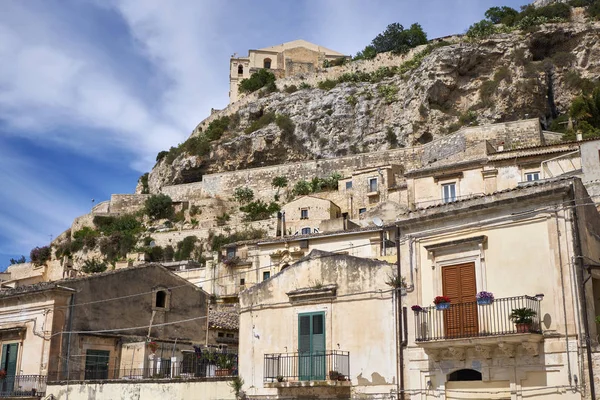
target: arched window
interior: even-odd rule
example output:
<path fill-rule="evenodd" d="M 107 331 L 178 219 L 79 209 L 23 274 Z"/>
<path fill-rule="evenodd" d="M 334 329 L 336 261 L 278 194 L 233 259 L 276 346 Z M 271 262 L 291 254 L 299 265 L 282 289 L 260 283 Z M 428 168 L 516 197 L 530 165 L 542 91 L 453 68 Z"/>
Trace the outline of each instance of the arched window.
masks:
<path fill-rule="evenodd" d="M 462 369 L 454 372 L 448 375 L 448 381 L 482 381 L 482 374 L 476 370 L 468 369 Z"/>
<path fill-rule="evenodd" d="M 243 65 L 239 64 L 238 67 L 238 74 L 241 75 L 243 74 Z"/>
<path fill-rule="evenodd" d="M 265 58 L 264 61 L 264 68 L 266 69 L 270 69 L 271 67 L 271 59 L 269 58 Z"/>
<path fill-rule="evenodd" d="M 166 291 L 161 290 L 156 292 L 156 296 L 155 307 L 158 308 L 166 308 L 166 303 L 167 295 Z"/>

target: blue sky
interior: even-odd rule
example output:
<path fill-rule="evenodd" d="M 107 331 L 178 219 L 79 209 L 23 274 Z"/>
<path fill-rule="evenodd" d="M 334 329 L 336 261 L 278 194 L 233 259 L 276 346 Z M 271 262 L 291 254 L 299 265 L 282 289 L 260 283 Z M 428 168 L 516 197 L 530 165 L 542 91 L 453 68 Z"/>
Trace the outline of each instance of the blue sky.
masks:
<path fill-rule="evenodd" d="M 269 46 L 297 39 L 304 39 L 347 54 L 356 54 L 390 23 L 397 22 L 407 26 L 414 22 L 420 22 L 430 38 L 464 32 L 469 25 L 482 18 L 486 9 L 496 5 L 508 5 L 518 9 L 526 0 L 293 0 L 248 1 L 236 0 L 3 0 L 0 16 L 0 214 L 0 270 L 5 267 L 11 257 L 28 254 L 32 247 L 44 245 L 69 227 L 74 218 L 89 212 L 94 198 L 97 203 L 109 198 L 111 193 L 132 193 L 140 175 L 152 168 L 157 153 L 184 140 L 195 126 L 214 109 L 227 106 L 229 57 L 234 53 L 245 55 L 248 49 Z"/>

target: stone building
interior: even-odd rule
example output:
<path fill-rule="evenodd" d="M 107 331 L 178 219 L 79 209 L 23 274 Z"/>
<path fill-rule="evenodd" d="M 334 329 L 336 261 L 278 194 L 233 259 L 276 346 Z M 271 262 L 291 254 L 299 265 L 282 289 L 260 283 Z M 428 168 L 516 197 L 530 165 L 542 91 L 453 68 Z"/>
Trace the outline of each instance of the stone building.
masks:
<path fill-rule="evenodd" d="M 267 280 L 240 293 L 240 331 L 244 333 L 240 338 L 240 375 L 244 377 L 247 386 L 246 393 L 250 398 L 328 398 L 368 398 L 371 393 L 391 393 L 396 389 L 397 375 L 395 355 L 395 316 L 392 289 L 385 283 L 393 272 L 393 265 L 384 262 L 314 250 L 309 255 Z"/>
<path fill-rule="evenodd" d="M 328 221 L 343 217 L 339 207 L 331 201 L 320 198 L 316 196 L 302 196 L 291 201 L 282 207 L 283 221 L 283 232 L 289 235 L 302 235 L 320 232 L 322 221 Z"/>
<path fill-rule="evenodd" d="M 235 54 L 230 60 L 230 90 L 229 95 L 231 104 L 236 101 L 241 97 L 238 91 L 238 86 L 241 81 L 248 78 L 255 72 L 261 69 L 267 69 L 272 71 L 277 78 L 289 77 L 305 73 L 315 72 L 321 68 L 323 68 L 324 62 L 346 57 L 340 53 L 312 43 L 302 40 L 297 40 L 277 45 L 255 50 L 249 50 L 247 57 L 237 57 Z"/>
<path fill-rule="evenodd" d="M 208 297 L 206 293 L 191 283 L 179 277 L 158 264 L 147 264 L 57 282 L 57 284 L 73 291 L 64 324 L 53 333 L 61 338 L 58 352 L 51 360 L 52 369 L 49 373 L 53 380 L 69 377 L 73 379 L 104 379 L 118 377 L 132 369 L 141 370 L 155 367 L 165 369 L 165 365 L 182 361 L 181 348 L 191 348 L 192 343 L 202 345 L 206 342 Z M 149 360 L 150 352 L 145 343 L 153 339 L 157 344 L 156 356 Z"/>
<path fill-rule="evenodd" d="M 239 313 L 236 307 L 224 307 L 219 309 L 211 309 L 209 312 L 208 340 L 207 341 L 208 346 L 213 346 L 221 348 L 227 348 L 237 350 L 239 341 Z"/>

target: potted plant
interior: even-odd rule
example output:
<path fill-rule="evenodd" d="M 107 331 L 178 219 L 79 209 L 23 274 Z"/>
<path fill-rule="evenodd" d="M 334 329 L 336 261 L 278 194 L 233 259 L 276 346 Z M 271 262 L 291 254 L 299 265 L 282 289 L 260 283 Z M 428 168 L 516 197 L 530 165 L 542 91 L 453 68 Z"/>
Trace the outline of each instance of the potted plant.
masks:
<path fill-rule="evenodd" d="M 332 370 L 330 371 L 329 372 L 329 379 L 333 381 L 337 381 L 339 376 L 340 375 L 338 371 Z"/>
<path fill-rule="evenodd" d="M 7 374 L 6 370 L 4 369 L 0 369 L 0 380 L 4 380 L 6 378 Z"/>
<path fill-rule="evenodd" d="M 221 354 L 217 357 L 216 364 L 217 364 L 217 368 L 215 374 L 217 376 L 229 376 L 233 374 L 231 374 L 231 370 L 233 367 L 233 360 L 226 354 Z"/>
<path fill-rule="evenodd" d="M 451 301 L 449 297 L 447 296 L 437 296 L 433 301 L 437 310 L 444 310 L 449 308 L 450 306 Z"/>
<path fill-rule="evenodd" d="M 491 304 L 494 300 L 494 294 L 490 292 L 482 291 L 478 293 L 477 292 L 476 298 L 478 306 L 479 305 L 487 305 Z"/>
<path fill-rule="evenodd" d="M 276 378 L 277 382 L 284 382 L 285 379 L 284 376 L 280 375 L 279 374 Z"/>
<path fill-rule="evenodd" d="M 533 322 L 533 318 L 538 314 L 533 309 L 525 307 L 521 308 L 517 308 L 513 309 L 509 317 L 511 321 L 515 323 L 517 331 L 517 333 L 526 333 L 530 332 Z"/>
<path fill-rule="evenodd" d="M 411 305 L 411 310 L 415 312 L 415 313 L 422 312 L 423 310 L 423 308 L 419 305 L 413 305 L 412 307 Z"/>

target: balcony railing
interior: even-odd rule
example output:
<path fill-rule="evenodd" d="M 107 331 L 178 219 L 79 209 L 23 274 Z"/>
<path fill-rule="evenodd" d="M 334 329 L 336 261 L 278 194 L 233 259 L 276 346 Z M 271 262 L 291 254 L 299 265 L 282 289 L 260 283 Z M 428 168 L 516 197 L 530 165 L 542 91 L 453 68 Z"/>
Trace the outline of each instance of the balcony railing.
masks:
<path fill-rule="evenodd" d="M 147 379 L 187 379 L 238 376 L 238 354 L 231 351 L 222 351 L 217 353 L 202 352 L 204 353 L 185 352 L 183 361 L 174 363 L 168 358 L 158 359 L 153 366 L 145 368 L 123 367 L 115 368 L 99 365 L 92 368 L 79 368 L 70 371 L 68 379 L 73 380 L 119 380 L 124 379 L 128 380 Z M 48 374 L 48 381 L 59 381 L 67 379 L 66 372 L 59 372 L 55 371 Z"/>
<path fill-rule="evenodd" d="M 18 375 L 14 376 L 7 376 L 0 380 L 0 398 L 29 397 L 42 397 L 45 395 L 46 387 L 46 376 L 42 375 Z"/>
<path fill-rule="evenodd" d="M 495 299 L 491 304 L 481 305 L 475 301 L 451 304 L 449 308 L 444 310 L 439 310 L 434 307 L 427 307 L 415 312 L 415 336 L 417 342 L 422 342 L 451 339 L 481 337 L 522 333 L 541 333 L 540 320 L 540 302 L 537 298 L 528 296 Z M 534 311 L 535 315 L 532 319 L 532 323 L 527 326 L 517 326 L 509 317 L 514 309 L 521 309 L 525 307 Z"/>
<path fill-rule="evenodd" d="M 348 380 L 350 373 L 349 352 L 332 350 L 312 352 L 264 354 L 264 382 L 314 381 L 333 380 Z"/>

